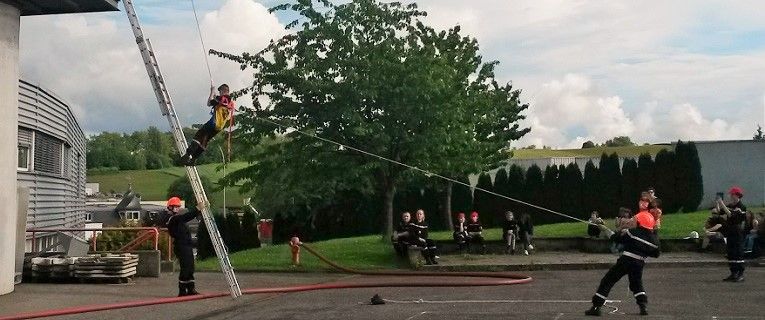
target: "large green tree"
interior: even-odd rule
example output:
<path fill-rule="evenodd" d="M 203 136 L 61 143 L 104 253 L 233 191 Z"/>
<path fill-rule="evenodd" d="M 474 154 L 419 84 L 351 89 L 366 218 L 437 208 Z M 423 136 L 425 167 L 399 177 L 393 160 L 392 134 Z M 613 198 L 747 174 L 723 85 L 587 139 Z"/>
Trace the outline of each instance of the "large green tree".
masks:
<path fill-rule="evenodd" d="M 275 7 L 272 11 L 285 10 L 300 17 L 288 25 L 294 32 L 274 41 L 261 52 L 238 55 L 216 52 L 219 56 L 236 61 L 243 69 L 252 68 L 253 84 L 236 94 L 252 94 L 254 108 L 243 108 L 238 117 L 239 139 L 245 141 L 259 141 L 263 136 L 284 135 L 284 142 L 271 146 L 261 154 L 244 152 L 253 165 L 229 175 L 229 182 L 244 181 L 245 190 L 256 181 L 268 181 L 278 186 L 278 190 L 306 198 L 326 198 L 348 189 L 360 189 L 381 194 L 384 215 L 382 232 L 389 235 L 392 229 L 394 198 L 397 190 L 411 175 L 406 167 L 363 154 L 354 148 L 340 147 L 303 134 L 307 133 L 362 149 L 386 158 L 456 177 L 471 172 L 480 172 L 498 161 L 508 141 L 517 138 L 527 131 L 518 128 L 519 113 L 528 106 L 518 103 L 520 92 L 493 79 L 496 62 L 483 63 L 475 39 L 461 35 L 459 27 L 439 32 L 426 25 L 419 19 L 427 14 L 417 9 L 416 4 L 384 3 L 373 0 L 357 0 L 337 5 L 327 1 L 300 0 Z"/>

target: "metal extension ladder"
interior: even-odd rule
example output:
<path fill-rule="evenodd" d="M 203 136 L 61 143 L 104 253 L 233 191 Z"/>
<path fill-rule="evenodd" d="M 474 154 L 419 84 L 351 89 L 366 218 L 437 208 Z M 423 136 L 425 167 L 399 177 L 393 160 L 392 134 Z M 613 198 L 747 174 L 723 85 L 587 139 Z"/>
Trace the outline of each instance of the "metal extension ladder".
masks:
<path fill-rule="evenodd" d="M 177 116 L 171 99 L 160 71 L 159 66 L 149 40 L 145 39 L 131 0 L 122 0 L 127 14 L 150 80 L 163 116 L 166 116 L 171 128 L 177 149 L 181 154 L 185 153 L 188 145 L 179 120 Z M 185 166 L 186 170 L 196 198 L 197 202 L 205 204 L 201 214 L 208 231 L 222 271 L 228 283 L 231 294 L 234 298 L 241 296 L 241 290 L 230 262 L 226 248 L 209 208 L 209 202 L 195 166 Z"/>

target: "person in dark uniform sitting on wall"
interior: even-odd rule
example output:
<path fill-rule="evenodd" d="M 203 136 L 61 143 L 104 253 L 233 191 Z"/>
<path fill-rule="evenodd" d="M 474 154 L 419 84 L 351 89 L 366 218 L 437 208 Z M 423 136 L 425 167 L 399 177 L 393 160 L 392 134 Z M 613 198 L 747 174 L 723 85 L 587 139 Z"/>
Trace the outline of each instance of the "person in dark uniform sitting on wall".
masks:
<path fill-rule="evenodd" d="M 744 250 L 744 225 L 746 218 L 746 213 L 747 209 L 741 201 L 743 194 L 743 190 L 738 187 L 732 187 L 729 192 L 732 201 L 726 205 L 723 203 L 722 199 L 718 199 L 719 208 L 722 210 L 722 214 L 726 221 L 724 225 L 724 234 L 726 238 L 727 257 L 731 274 L 722 281 L 740 282 L 744 280 L 743 274 L 745 269 Z"/>
<path fill-rule="evenodd" d="M 411 221 L 411 216 L 409 212 L 402 213 L 402 218 L 391 237 L 394 249 L 398 255 L 402 257 L 406 256 L 407 250 L 408 245 L 409 247 L 409 234 L 408 232 Z"/>
<path fill-rule="evenodd" d="M 521 213 L 519 221 L 519 240 L 523 242 L 524 247 L 523 254 L 525 255 L 529 255 L 529 251 L 535 249 L 531 243 L 533 235 L 533 224 L 530 217 L 529 213 Z"/>
<path fill-rule="evenodd" d="M 653 217 L 648 211 L 642 211 L 635 216 L 637 227 L 630 229 L 625 229 L 616 234 L 604 225 L 598 225 L 602 230 L 607 233 L 612 241 L 624 244 L 624 250 L 614 266 L 612 266 L 603 278 L 595 294 L 592 298 L 592 306 L 584 315 L 601 316 L 601 308 L 604 304 L 611 289 L 624 275 L 628 275 L 630 289 L 633 293 L 640 310 L 640 315 L 647 315 L 647 296 L 643 286 L 642 277 L 646 257 L 658 257 L 660 253 L 658 238 L 654 232 L 655 222 Z M 654 206 L 654 201 L 648 207 Z"/>
<path fill-rule="evenodd" d="M 484 243 L 484 238 L 482 234 L 482 226 L 479 220 L 479 216 L 478 212 L 473 211 L 471 214 L 469 223 L 467 229 L 469 236 L 469 243 L 477 243 L 480 247 L 480 254 L 485 254 L 486 247 Z"/>
<path fill-rule="evenodd" d="M 435 259 L 436 253 L 436 247 L 434 241 L 428 238 L 428 225 L 425 219 L 425 215 L 424 210 L 420 209 L 416 213 L 416 221 L 410 224 L 409 232 L 411 244 L 412 243 L 422 248 L 422 254 L 426 261 L 427 265 L 439 264 Z"/>
<path fill-rule="evenodd" d="M 518 221 L 516 220 L 512 211 L 505 211 L 505 220 L 503 224 L 503 232 L 502 234 L 504 243 L 506 244 L 506 253 L 515 254 L 515 250 L 516 242 L 518 238 L 519 228 Z"/>
<path fill-rule="evenodd" d="M 461 212 L 457 214 L 457 220 L 455 224 L 454 223 L 453 238 L 458 246 L 459 251 L 461 252 L 467 248 L 469 236 L 468 231 L 468 224 L 465 218 L 465 214 Z"/>
<path fill-rule="evenodd" d="M 169 234 L 173 239 L 173 246 L 174 252 L 179 261 L 180 268 L 179 279 L 179 292 L 178 296 L 194 295 L 199 294 L 195 289 L 194 272 L 194 264 L 193 243 L 191 238 L 191 234 L 186 223 L 192 220 L 200 215 L 200 211 L 196 209 L 188 210 L 185 214 L 180 214 L 181 199 L 177 197 L 171 197 L 167 203 L 167 219 L 165 223 Z M 203 208 L 203 204 L 199 203 L 196 208 L 200 209 Z"/>

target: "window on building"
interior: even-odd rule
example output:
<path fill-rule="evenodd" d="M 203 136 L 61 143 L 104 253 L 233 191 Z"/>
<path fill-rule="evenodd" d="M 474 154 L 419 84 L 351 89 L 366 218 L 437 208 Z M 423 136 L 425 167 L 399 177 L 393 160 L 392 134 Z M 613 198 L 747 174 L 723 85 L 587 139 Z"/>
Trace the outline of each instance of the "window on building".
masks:
<path fill-rule="evenodd" d="M 86 212 L 85 215 L 85 221 L 87 222 L 91 222 L 92 220 L 92 213 L 90 212 Z"/>
<path fill-rule="evenodd" d="M 132 221 L 136 221 L 140 219 L 140 212 L 138 211 L 126 211 L 122 213 L 121 212 L 122 219 Z"/>
<path fill-rule="evenodd" d="M 63 149 L 62 147 L 63 143 L 59 140 L 51 136 L 37 132 L 36 131 L 34 142 L 34 171 L 55 174 L 59 175 L 62 174 L 62 153 Z"/>
<path fill-rule="evenodd" d="M 23 171 L 29 171 L 30 161 L 30 146 L 26 145 L 19 145 L 18 148 L 18 158 L 17 169 Z"/>

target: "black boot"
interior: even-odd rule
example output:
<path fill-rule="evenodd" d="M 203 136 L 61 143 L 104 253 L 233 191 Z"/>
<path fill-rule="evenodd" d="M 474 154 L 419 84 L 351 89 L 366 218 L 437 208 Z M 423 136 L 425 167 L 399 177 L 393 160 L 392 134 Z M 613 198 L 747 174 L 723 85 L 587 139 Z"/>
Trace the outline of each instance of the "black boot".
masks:
<path fill-rule="evenodd" d="M 600 307 L 598 307 L 592 306 L 591 308 L 585 311 L 585 315 L 592 316 L 601 316 L 601 312 Z"/>
<path fill-rule="evenodd" d="M 182 165 L 189 166 L 194 166 L 198 158 L 204 150 L 204 149 L 198 142 L 194 140 L 189 145 L 187 149 L 185 154 L 181 157 L 180 161 Z"/>
<path fill-rule="evenodd" d="M 178 297 L 184 296 L 188 295 L 186 285 L 185 283 L 178 283 L 179 291 Z"/>
<path fill-rule="evenodd" d="M 732 273 L 726 278 L 722 280 L 725 281 L 734 281 L 736 279 L 736 275 L 733 273 Z"/>
<path fill-rule="evenodd" d="M 433 265 L 437 265 L 438 263 L 435 258 L 436 254 L 435 255 L 435 250 L 431 250 L 430 255 L 431 262 Z"/>
<path fill-rule="evenodd" d="M 744 281 L 743 271 L 739 271 L 736 275 L 733 280 L 730 281 L 735 282 L 740 282 Z"/>
<path fill-rule="evenodd" d="M 187 148 L 185 154 L 181 157 L 179 162 L 183 165 L 186 166 L 193 166 L 195 163 L 196 158 L 194 155 L 196 151 L 199 147 L 199 145 L 196 141 L 192 141 Z"/>
<path fill-rule="evenodd" d="M 195 290 L 195 283 L 193 282 L 191 282 L 187 284 L 187 295 L 196 295 L 200 294 Z"/>
<path fill-rule="evenodd" d="M 640 313 L 638 314 L 643 315 L 648 315 L 647 309 L 646 305 L 641 304 L 640 306 L 639 304 Z"/>

